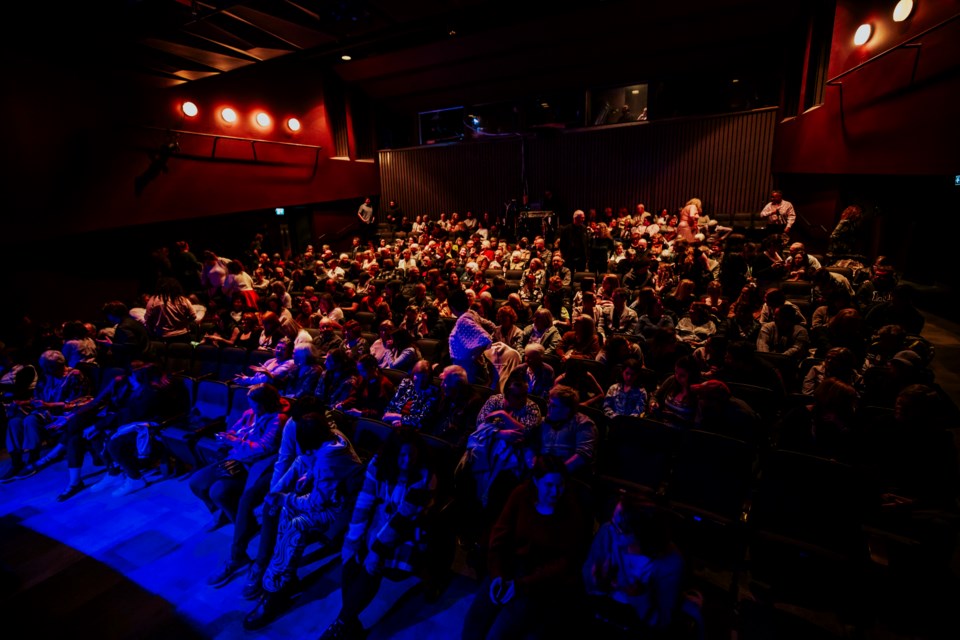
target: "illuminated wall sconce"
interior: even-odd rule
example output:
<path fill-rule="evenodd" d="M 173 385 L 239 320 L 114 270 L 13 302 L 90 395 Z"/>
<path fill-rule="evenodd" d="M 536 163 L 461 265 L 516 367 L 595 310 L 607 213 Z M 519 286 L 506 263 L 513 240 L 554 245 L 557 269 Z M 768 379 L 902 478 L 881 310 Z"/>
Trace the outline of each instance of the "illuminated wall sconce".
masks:
<path fill-rule="evenodd" d="M 872 26 L 868 23 L 864 23 L 857 28 L 854 38 L 854 44 L 858 46 L 862 45 L 869 41 L 872 34 Z"/>
<path fill-rule="evenodd" d="M 286 124 L 289 130 L 295 132 L 299 131 L 301 128 L 301 122 L 296 118 L 292 117 L 287 120 Z"/>
<path fill-rule="evenodd" d="M 236 112 L 231 108 L 227 107 L 222 109 L 220 113 L 221 117 L 226 123 L 231 124 L 235 123 L 238 117 Z"/>
<path fill-rule="evenodd" d="M 255 118 L 256 123 L 261 127 L 265 128 L 270 126 L 271 122 L 270 116 L 264 112 L 258 112 Z"/>
<path fill-rule="evenodd" d="M 198 113 L 198 108 L 196 104 L 190 101 L 185 101 L 181 106 L 182 113 L 188 117 L 195 117 Z"/>
<path fill-rule="evenodd" d="M 896 5 L 893 11 L 893 20 L 896 22 L 902 22 L 909 18 L 914 7 L 914 3 L 913 0 L 900 0 Z"/>

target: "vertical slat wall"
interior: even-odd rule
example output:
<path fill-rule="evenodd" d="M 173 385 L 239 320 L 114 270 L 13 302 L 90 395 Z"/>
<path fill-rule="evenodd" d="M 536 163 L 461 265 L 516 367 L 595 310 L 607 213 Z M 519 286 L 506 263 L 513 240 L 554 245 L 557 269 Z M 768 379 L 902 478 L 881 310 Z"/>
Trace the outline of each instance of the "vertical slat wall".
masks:
<path fill-rule="evenodd" d="M 398 200 L 408 214 L 427 213 L 436 218 L 440 211 L 493 211 L 522 193 L 522 157 L 532 201 L 549 189 L 569 208 L 629 207 L 643 201 L 649 211 L 676 210 L 692 197 L 701 198 L 705 212 L 714 215 L 761 209 L 773 184 L 770 168 L 776 112 L 773 108 L 742 113 L 676 121 L 570 132 L 549 138 L 523 140 L 513 138 L 445 147 L 380 151 L 381 197 Z"/>
<path fill-rule="evenodd" d="M 477 217 L 485 210 L 494 215 L 502 212 L 505 203 L 521 194 L 521 142 L 519 138 L 508 139 L 459 145 L 379 151 L 381 201 L 396 200 L 409 219 L 422 214 L 436 219 L 440 212 L 450 213 L 457 210 L 461 215 L 471 209 Z"/>

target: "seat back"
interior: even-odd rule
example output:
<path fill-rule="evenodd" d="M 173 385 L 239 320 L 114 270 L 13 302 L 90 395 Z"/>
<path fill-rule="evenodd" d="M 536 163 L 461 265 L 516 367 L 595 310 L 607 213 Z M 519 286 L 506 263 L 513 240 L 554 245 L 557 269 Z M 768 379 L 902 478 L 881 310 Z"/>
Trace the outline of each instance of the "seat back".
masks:
<path fill-rule="evenodd" d="M 673 460 L 683 440 L 683 430 L 652 419 L 629 416 L 619 416 L 610 421 L 607 439 L 601 443 L 598 468 L 601 474 L 623 480 L 656 493 L 663 493 L 670 476 Z"/>
<path fill-rule="evenodd" d="M 417 348 L 420 352 L 422 357 L 432 362 L 436 362 L 440 351 L 440 340 L 429 338 L 421 338 L 416 341 Z"/>
<path fill-rule="evenodd" d="M 180 375 L 190 375 L 192 365 L 194 348 L 191 344 L 180 342 L 172 342 L 167 345 L 167 356 L 165 360 L 165 369 L 168 373 Z"/>
<path fill-rule="evenodd" d="M 356 311 L 355 318 L 360 325 L 363 332 L 376 332 L 377 327 L 374 326 L 376 317 L 374 313 L 367 311 Z"/>
<path fill-rule="evenodd" d="M 231 381 L 236 375 L 245 373 L 248 357 L 248 350 L 240 347 L 226 347 L 221 350 L 218 371 L 217 369 L 216 379 L 222 381 Z"/>
<path fill-rule="evenodd" d="M 781 404 L 780 398 L 772 389 L 744 383 L 728 382 L 727 385 L 733 397 L 740 399 L 752 408 L 759 415 L 763 425 L 769 427 L 774 424 L 780 412 Z"/>
<path fill-rule="evenodd" d="M 738 521 L 748 499 L 755 480 L 757 453 L 755 446 L 744 441 L 709 432 L 692 429 L 687 432 L 683 443 L 676 455 L 666 495 L 672 506 L 726 524 Z"/>
<path fill-rule="evenodd" d="M 369 461 L 380 449 L 395 428 L 380 420 L 368 418 L 358 418 L 354 430 L 353 444 L 357 453 L 364 462 Z"/>
<path fill-rule="evenodd" d="M 190 372 L 190 376 L 196 378 L 217 378 L 220 364 L 221 348 L 215 345 L 206 344 L 196 345 L 194 349 Z"/>
<path fill-rule="evenodd" d="M 254 365 L 263 365 L 265 362 L 273 357 L 273 352 L 263 349 L 255 349 L 249 351 L 247 355 L 247 360 L 246 362 L 247 366 Z"/>
<path fill-rule="evenodd" d="M 236 423 L 245 411 L 250 408 L 247 396 L 249 388 L 243 386 L 233 385 L 229 385 L 229 409 L 226 419 L 226 423 L 228 427 Z"/>

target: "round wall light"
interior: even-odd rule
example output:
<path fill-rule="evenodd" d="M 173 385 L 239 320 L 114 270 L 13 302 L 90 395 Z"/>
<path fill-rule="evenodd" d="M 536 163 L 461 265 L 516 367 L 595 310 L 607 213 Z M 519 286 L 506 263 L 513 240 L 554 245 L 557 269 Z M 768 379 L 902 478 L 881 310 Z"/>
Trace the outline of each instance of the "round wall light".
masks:
<path fill-rule="evenodd" d="M 893 11 L 893 20 L 896 22 L 902 22 L 909 18 L 914 7 L 914 3 L 913 0 L 900 0 L 896 5 Z"/>
<path fill-rule="evenodd" d="M 865 44 L 870 38 L 872 34 L 872 26 L 868 23 L 864 23 L 857 28 L 854 38 L 854 44 L 858 46 Z"/>
<path fill-rule="evenodd" d="M 186 101 L 181 105 L 181 109 L 184 115 L 188 117 L 195 117 L 198 113 L 198 108 L 196 104 L 190 101 Z"/>
<path fill-rule="evenodd" d="M 221 117 L 226 123 L 231 124 L 235 123 L 237 120 L 237 113 L 231 108 L 227 107 L 222 109 L 220 113 Z"/>
<path fill-rule="evenodd" d="M 296 118 L 291 117 L 287 121 L 287 126 L 290 130 L 295 132 L 301 130 L 301 125 L 300 121 Z"/>
<path fill-rule="evenodd" d="M 258 112 L 255 119 L 258 125 L 265 128 L 271 124 L 271 119 L 268 114 L 262 112 Z"/>

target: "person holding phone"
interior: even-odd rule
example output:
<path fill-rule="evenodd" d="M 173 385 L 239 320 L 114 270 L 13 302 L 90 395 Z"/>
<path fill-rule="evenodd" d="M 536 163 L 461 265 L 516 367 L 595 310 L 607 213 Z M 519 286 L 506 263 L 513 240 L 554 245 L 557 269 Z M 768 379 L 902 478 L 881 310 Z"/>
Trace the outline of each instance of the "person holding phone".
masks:
<path fill-rule="evenodd" d="M 592 519 L 578 500 L 575 491 L 568 490 L 566 465 L 561 458 L 547 455 L 535 459 L 532 478 L 513 491 L 491 533 L 488 557 L 489 576 L 484 580 L 465 618 L 462 634 L 463 640 L 476 640 L 490 638 L 539 637 L 547 631 L 547 625 L 556 630 L 571 620 L 562 613 L 577 610 L 569 600 L 575 596 L 580 571 L 591 537 Z"/>

